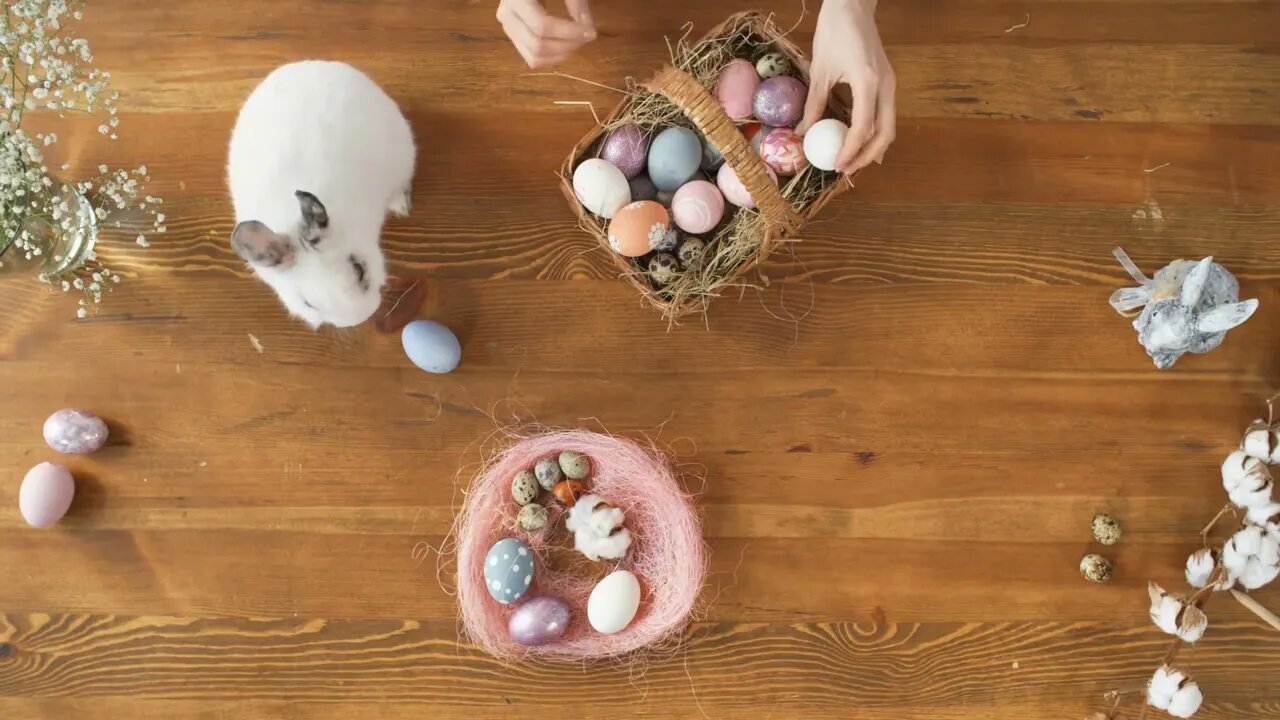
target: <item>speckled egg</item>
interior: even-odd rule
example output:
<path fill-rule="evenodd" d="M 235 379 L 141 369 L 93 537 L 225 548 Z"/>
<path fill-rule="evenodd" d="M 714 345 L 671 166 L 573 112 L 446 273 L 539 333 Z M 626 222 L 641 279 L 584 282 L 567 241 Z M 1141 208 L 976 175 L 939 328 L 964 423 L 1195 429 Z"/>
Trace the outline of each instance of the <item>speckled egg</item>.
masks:
<path fill-rule="evenodd" d="M 572 451 L 565 451 L 560 453 L 558 460 L 560 466 L 563 474 L 567 478 L 577 480 L 583 480 L 587 478 L 591 470 L 591 464 L 589 459 L 584 455 L 580 453 Z"/>
<path fill-rule="evenodd" d="M 762 82 L 756 92 L 754 99 L 754 110 L 756 118 L 763 124 L 775 127 L 795 127 L 802 118 L 808 89 L 804 83 L 793 77 L 784 75 L 771 78 Z"/>
<path fill-rule="evenodd" d="M 511 490 L 512 500 L 519 505 L 528 505 L 536 500 L 539 489 L 539 484 L 533 472 L 525 470 L 519 473 L 513 478 Z"/>
<path fill-rule="evenodd" d="M 637 257 L 647 254 L 663 242 L 670 225 L 670 216 L 667 210 L 655 201 L 642 201 L 629 204 L 620 210 L 608 226 L 608 238 L 611 248 L 616 252 L 627 257 Z"/>
<path fill-rule="evenodd" d="M 608 133 L 601 147 L 601 158 L 613 164 L 629 179 L 637 177 L 646 168 L 650 138 L 640 127 L 632 122 L 618 127 Z"/>
<path fill-rule="evenodd" d="M 616 166 L 601 158 L 591 158 L 582 162 L 574 171 L 572 182 L 575 195 L 586 210 L 609 220 L 622 207 L 631 202 L 630 189 L 627 178 Z"/>
<path fill-rule="evenodd" d="M 533 532 L 543 528 L 548 523 L 548 510 L 543 506 L 536 503 L 523 505 L 518 513 L 516 518 L 517 524 L 522 530 L 529 532 Z"/>
<path fill-rule="evenodd" d="M 676 249 L 682 236 L 677 228 L 670 226 L 661 243 L 653 248 L 659 252 L 671 252 Z"/>
<path fill-rule="evenodd" d="M 1093 536 L 1099 543 L 1109 546 L 1116 544 L 1120 538 L 1121 534 L 1121 526 L 1114 518 L 1107 514 L 1099 513 L 1094 516 L 1091 525 Z"/>
<path fill-rule="evenodd" d="M 29 525 L 38 528 L 47 528 L 58 522 L 67 512 L 71 506 L 75 491 L 75 483 L 72 475 L 66 467 L 57 463 L 45 462 L 37 465 L 29 470 L 22 481 L 19 491 L 19 507 L 21 515 Z"/>
<path fill-rule="evenodd" d="M 756 203 L 732 167 L 727 163 L 720 168 L 717 177 L 717 185 L 727 201 L 738 207 L 752 209 L 756 207 Z M 776 173 L 766 165 L 766 171 L 776 186 L 778 180 Z"/>
<path fill-rule="evenodd" d="M 725 205 L 724 197 L 714 184 L 703 180 L 696 180 L 683 185 L 675 194 L 672 205 L 672 218 L 677 226 L 686 232 L 697 234 L 709 232 L 719 224 L 724 215 Z"/>
<path fill-rule="evenodd" d="M 520 599 L 530 589 L 535 569 L 534 557 L 528 545 L 522 541 L 514 538 L 505 538 L 494 544 L 486 555 L 484 563 L 484 577 L 489 594 L 500 603 L 509 604 Z"/>
<path fill-rule="evenodd" d="M 684 240 L 679 247 L 677 253 L 677 257 L 682 268 L 686 269 L 697 266 L 700 263 L 705 252 L 705 242 L 699 238 L 693 237 L 689 237 Z"/>
<path fill-rule="evenodd" d="M 563 479 L 562 473 L 556 458 L 552 457 L 539 459 L 535 465 L 534 473 L 538 483 L 543 489 L 550 491 L 554 489 L 555 485 Z"/>
<path fill-rule="evenodd" d="M 585 494 L 586 490 L 584 483 L 578 480 L 564 480 L 557 484 L 553 490 L 553 494 L 560 503 L 566 507 L 573 507 L 576 503 L 578 498 Z"/>
<path fill-rule="evenodd" d="M 75 409 L 63 409 L 57 411 L 48 417 L 43 426 L 43 435 L 46 442 L 53 450 L 65 454 L 89 454 L 99 449 L 105 444 L 109 433 L 107 424 L 96 416 L 84 411 Z"/>
<path fill-rule="evenodd" d="M 659 190 L 673 192 L 696 175 L 702 162 L 702 142 L 697 133 L 682 127 L 670 127 L 659 133 L 652 141 L 648 158 L 648 173 L 651 180 Z"/>
<path fill-rule="evenodd" d="M 1111 562 L 1102 556 L 1095 554 L 1088 554 L 1082 558 L 1080 565 L 1080 570 L 1083 576 L 1088 580 L 1095 583 L 1106 583 L 1112 578 L 1113 570 L 1113 566 Z"/>
<path fill-rule="evenodd" d="M 835 171 L 839 154 L 850 128 L 839 119 L 828 118 L 819 121 L 811 126 L 806 133 L 803 140 L 803 147 L 806 159 L 815 167 L 824 171 Z"/>
<path fill-rule="evenodd" d="M 758 153 L 767 166 L 774 170 L 779 176 L 790 176 L 797 173 L 807 165 L 803 148 L 803 141 L 791 128 L 779 128 L 771 131 L 764 137 L 759 146 Z"/>
<path fill-rule="evenodd" d="M 726 114 L 733 120 L 741 120 L 751 117 L 753 109 L 753 99 L 760 83 L 760 78 L 751 62 L 744 59 L 733 59 L 721 70 L 716 87 L 716 95 Z"/>
<path fill-rule="evenodd" d="M 793 68 L 790 60 L 782 54 L 777 52 L 770 52 L 760 57 L 757 61 L 755 66 L 757 74 L 763 79 L 767 79 L 791 73 Z"/>
<path fill-rule="evenodd" d="M 401 331 L 402 347 L 407 356 L 416 367 L 428 372 L 438 374 L 446 374 L 454 370 L 461 361 L 462 347 L 456 335 L 447 327 L 440 323 L 429 320 L 416 320 L 407 324 Z"/>
<path fill-rule="evenodd" d="M 515 609 L 509 618 L 508 627 L 509 635 L 514 642 L 526 646 L 540 646 L 553 642 L 563 636 L 569 625 L 571 617 L 571 610 L 565 602 L 555 597 L 542 596 L 532 598 Z"/>
<path fill-rule="evenodd" d="M 713 171 L 723 162 L 723 156 L 721 152 L 717 147 L 704 137 L 703 140 L 703 159 L 701 165 L 701 169 L 708 172 Z"/>
<path fill-rule="evenodd" d="M 656 284 L 662 286 L 669 284 L 679 277 L 680 273 L 679 265 L 675 256 L 669 253 L 661 252 L 654 255 L 649 259 L 647 269 L 649 278 Z"/>
<path fill-rule="evenodd" d="M 629 184 L 632 201 L 636 201 L 655 200 L 658 190 L 646 174 L 641 174 L 629 180 Z"/>

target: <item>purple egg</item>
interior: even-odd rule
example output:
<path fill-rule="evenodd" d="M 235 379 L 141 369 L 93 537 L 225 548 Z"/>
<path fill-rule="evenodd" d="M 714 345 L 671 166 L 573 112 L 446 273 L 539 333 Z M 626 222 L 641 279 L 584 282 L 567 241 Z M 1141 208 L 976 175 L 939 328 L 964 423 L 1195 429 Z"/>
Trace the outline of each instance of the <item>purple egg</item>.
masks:
<path fill-rule="evenodd" d="M 650 138 L 636 125 L 632 123 L 616 128 L 610 132 L 603 143 L 600 156 L 621 170 L 627 179 L 636 178 L 646 167 Z"/>
<path fill-rule="evenodd" d="M 554 597 L 543 596 L 530 599 L 516 608 L 509 619 L 508 628 L 511 639 L 522 646 L 539 646 L 553 642 L 563 636 L 569 625 L 571 614 L 569 606 L 563 601 Z"/>
<path fill-rule="evenodd" d="M 49 446 L 57 452 L 65 454 L 85 454 L 94 452 L 103 446 L 108 436 L 108 428 L 105 422 L 92 414 L 76 409 L 62 409 L 52 414 L 45 422 L 43 428 L 43 436 Z"/>
<path fill-rule="evenodd" d="M 632 202 L 651 200 L 655 199 L 658 191 L 656 187 L 646 174 L 641 174 L 629 180 Z"/>
<path fill-rule="evenodd" d="M 808 89 L 802 81 L 790 76 L 777 76 L 766 80 L 760 85 L 754 97 L 753 107 L 756 118 L 762 123 L 769 126 L 793 128 L 802 120 Z"/>

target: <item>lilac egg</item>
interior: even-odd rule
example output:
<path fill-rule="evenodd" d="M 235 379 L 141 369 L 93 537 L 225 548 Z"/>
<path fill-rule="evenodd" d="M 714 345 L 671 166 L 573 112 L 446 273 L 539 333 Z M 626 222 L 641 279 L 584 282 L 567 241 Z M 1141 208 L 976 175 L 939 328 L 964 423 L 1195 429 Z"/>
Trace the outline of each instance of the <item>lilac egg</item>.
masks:
<path fill-rule="evenodd" d="M 641 174 L 629 180 L 632 202 L 651 200 L 655 200 L 658 191 L 656 187 L 646 174 Z"/>
<path fill-rule="evenodd" d="M 790 76 L 777 76 L 763 81 L 755 93 L 753 105 L 755 116 L 762 123 L 769 126 L 794 128 L 802 118 L 807 96 L 808 88 L 802 81 Z"/>
<path fill-rule="evenodd" d="M 70 508 L 75 490 L 74 480 L 69 470 L 63 465 L 50 462 L 44 462 L 32 468 L 25 476 L 19 490 L 19 508 L 24 519 L 32 526 L 38 528 L 47 528 L 58 522 Z"/>
<path fill-rule="evenodd" d="M 650 139 L 637 125 L 631 123 L 617 128 L 610 132 L 602 145 L 601 158 L 618 167 L 627 179 L 636 178 L 646 167 Z"/>
<path fill-rule="evenodd" d="M 108 435 L 108 428 L 105 422 L 92 414 L 76 409 L 63 409 L 55 412 L 44 422 L 43 435 L 46 442 L 53 450 L 65 454 L 88 454 L 100 449 L 106 442 Z"/>
<path fill-rule="evenodd" d="M 571 612 L 567 604 L 558 598 L 548 596 L 534 597 L 517 607 L 510 617 L 508 624 L 509 634 L 513 641 L 523 646 L 539 646 L 553 642 L 563 636 L 570 622 Z"/>

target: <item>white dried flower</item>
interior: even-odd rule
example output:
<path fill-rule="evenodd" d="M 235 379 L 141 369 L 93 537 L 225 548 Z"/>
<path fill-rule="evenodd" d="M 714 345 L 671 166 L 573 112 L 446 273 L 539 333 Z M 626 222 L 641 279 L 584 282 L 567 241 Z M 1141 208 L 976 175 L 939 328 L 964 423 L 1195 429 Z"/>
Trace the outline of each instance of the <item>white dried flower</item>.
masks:
<path fill-rule="evenodd" d="M 1242 450 L 1247 454 L 1269 464 L 1280 464 L 1280 430 L 1274 425 L 1259 419 L 1249 426 L 1246 430 L 1241 443 Z"/>
<path fill-rule="evenodd" d="M 1185 574 L 1188 584 L 1196 588 L 1202 588 L 1209 584 L 1213 577 L 1213 573 L 1221 566 L 1220 554 L 1215 550 L 1204 548 L 1191 554 L 1186 561 Z M 1213 589 L 1217 591 L 1227 590 L 1234 584 L 1230 573 L 1223 571 Z"/>
<path fill-rule="evenodd" d="M 575 548 L 592 560 L 605 559 L 619 559 L 625 556 L 631 542 L 631 536 L 628 530 L 622 526 L 625 520 L 623 511 L 606 503 L 600 496 L 589 494 L 579 498 L 569 512 L 566 519 L 566 528 L 574 534 Z"/>
<path fill-rule="evenodd" d="M 1203 701 L 1203 695 L 1197 684 L 1182 672 L 1166 665 L 1156 670 L 1148 684 L 1147 701 L 1150 705 L 1179 718 L 1190 718 L 1197 712 Z"/>
<path fill-rule="evenodd" d="M 1192 645 L 1201 638 L 1207 628 L 1208 618 L 1199 608 L 1189 603 L 1183 597 L 1165 592 L 1158 584 L 1151 582 L 1148 587 L 1151 605 L 1149 613 L 1154 624 L 1166 633 L 1173 635 Z"/>
<path fill-rule="evenodd" d="M 1280 534 L 1258 525 L 1247 525 L 1230 538 L 1224 546 L 1222 556 L 1223 565 L 1243 588 L 1253 590 L 1268 584 L 1280 576 Z"/>
<path fill-rule="evenodd" d="M 1242 450 L 1231 453 L 1222 465 L 1223 485 L 1229 496 L 1232 503 L 1243 508 L 1249 508 L 1270 504 L 1272 495 L 1273 481 L 1270 471 L 1264 461 L 1249 455 Z"/>

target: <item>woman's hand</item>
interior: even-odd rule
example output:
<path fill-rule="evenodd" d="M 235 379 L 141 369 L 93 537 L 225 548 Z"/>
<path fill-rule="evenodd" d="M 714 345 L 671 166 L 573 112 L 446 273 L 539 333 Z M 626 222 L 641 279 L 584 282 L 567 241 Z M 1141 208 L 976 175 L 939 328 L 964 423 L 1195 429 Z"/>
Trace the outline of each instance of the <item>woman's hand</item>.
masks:
<path fill-rule="evenodd" d="M 876 0 L 825 0 L 819 14 L 816 28 L 810 77 L 811 84 L 801 134 L 824 116 L 831 88 L 841 83 L 849 84 L 852 94 L 853 104 L 850 128 L 837 160 L 837 169 L 844 173 L 853 173 L 874 161 L 879 163 L 895 137 L 895 106 L 896 78 L 884 50 L 874 19 Z"/>
<path fill-rule="evenodd" d="M 565 0 L 565 5 L 572 20 L 551 16 L 539 0 L 501 0 L 497 12 L 497 18 L 518 52 L 531 68 L 547 67 L 563 61 L 581 46 L 596 38 L 596 31 L 588 7 L 588 0 Z"/>

